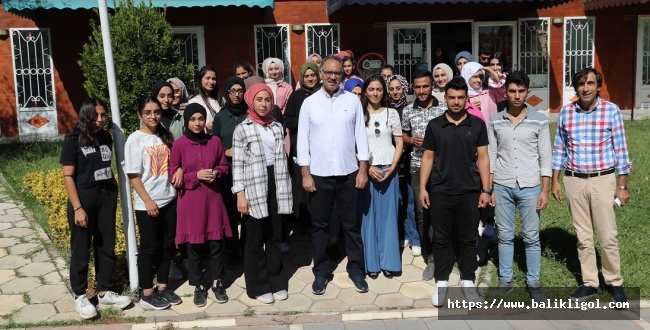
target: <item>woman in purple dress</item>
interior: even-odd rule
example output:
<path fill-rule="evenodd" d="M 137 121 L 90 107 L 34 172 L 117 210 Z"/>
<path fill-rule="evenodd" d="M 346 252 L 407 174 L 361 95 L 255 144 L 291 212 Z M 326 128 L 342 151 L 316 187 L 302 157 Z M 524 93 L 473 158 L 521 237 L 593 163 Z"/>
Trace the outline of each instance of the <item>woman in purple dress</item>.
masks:
<path fill-rule="evenodd" d="M 202 105 L 194 103 L 188 105 L 183 114 L 186 129 L 183 136 L 173 143 L 170 159 L 170 172 L 175 173 L 179 167 L 184 172 L 182 188 L 178 188 L 176 244 L 187 243 L 188 259 L 188 279 L 190 285 L 195 286 L 194 302 L 198 307 L 205 306 L 208 292 L 204 285 L 205 281 L 202 276 L 203 268 L 210 269 L 204 273 L 212 279 L 211 287 L 218 303 L 224 303 L 229 300 L 221 281 L 223 273 L 223 238 L 233 236 L 218 181 L 226 177 L 228 166 L 222 144 L 218 138 L 205 133 L 206 111 Z M 202 264 L 203 259 L 210 259 L 208 264 Z"/>

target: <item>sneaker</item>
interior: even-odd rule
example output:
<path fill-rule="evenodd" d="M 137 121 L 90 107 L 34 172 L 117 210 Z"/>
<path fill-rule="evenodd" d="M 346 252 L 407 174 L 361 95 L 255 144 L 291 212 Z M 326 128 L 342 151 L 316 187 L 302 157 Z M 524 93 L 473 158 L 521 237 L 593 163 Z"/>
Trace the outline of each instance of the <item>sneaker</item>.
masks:
<path fill-rule="evenodd" d="M 97 316 L 97 310 L 93 304 L 89 300 L 86 294 L 82 294 L 74 299 L 74 304 L 76 310 L 83 319 L 89 319 L 93 318 Z"/>
<path fill-rule="evenodd" d="M 367 276 L 368 275 L 372 280 L 373 278 L 373 280 L 378 278 L 379 274 L 379 272 L 368 272 Z"/>
<path fill-rule="evenodd" d="M 443 307 L 446 301 L 446 299 L 448 292 L 448 282 L 446 281 L 438 281 L 436 284 L 436 288 L 433 294 L 431 299 L 432 303 L 433 306 L 438 307 Z"/>
<path fill-rule="evenodd" d="M 528 290 L 531 297 L 533 301 L 538 302 L 543 302 L 547 300 L 547 299 L 541 288 L 541 286 L 540 282 L 536 281 L 528 284 Z"/>
<path fill-rule="evenodd" d="M 408 246 L 409 244 L 409 240 L 407 239 L 403 239 L 405 240 L 400 241 L 400 247 L 403 247 L 401 248 Z"/>
<path fill-rule="evenodd" d="M 280 301 L 288 299 L 288 294 L 287 290 L 281 290 L 273 293 L 273 297 L 276 301 Z"/>
<path fill-rule="evenodd" d="M 177 305 L 181 303 L 182 303 L 182 299 L 170 289 L 164 289 L 162 290 L 156 290 L 159 296 L 160 296 L 170 303 L 172 305 Z"/>
<path fill-rule="evenodd" d="M 281 252 L 284 253 L 288 253 L 290 250 L 289 244 L 286 242 L 281 242 Z"/>
<path fill-rule="evenodd" d="M 569 299 L 576 300 L 579 302 L 582 302 L 587 300 L 593 296 L 597 293 L 597 289 L 590 286 L 585 285 L 581 285 L 579 289 L 574 293 L 571 295 Z"/>
<path fill-rule="evenodd" d="M 361 276 L 360 276 L 353 277 L 348 277 L 349 282 L 353 284 L 355 286 L 355 290 L 360 293 L 364 293 L 368 292 L 368 285 L 364 278 Z"/>
<path fill-rule="evenodd" d="M 421 248 L 420 246 L 411 246 L 411 252 L 413 256 L 421 256 L 422 253 Z"/>
<path fill-rule="evenodd" d="M 112 291 L 106 291 L 103 297 L 98 295 L 99 306 L 100 308 L 109 307 L 114 307 L 122 309 L 130 305 L 132 301 L 130 297 L 118 294 Z"/>
<path fill-rule="evenodd" d="M 624 290 L 623 286 L 613 286 L 613 285 L 608 288 L 610 289 L 610 293 L 614 302 L 619 303 L 627 302 L 628 300 L 624 291 Z M 625 308 L 620 308 L 623 309 Z"/>
<path fill-rule="evenodd" d="M 273 294 L 269 292 L 260 296 L 257 296 L 256 299 L 258 301 L 265 304 L 271 304 L 275 301 L 274 296 Z"/>
<path fill-rule="evenodd" d="M 499 277 L 498 287 L 491 291 L 491 295 L 498 296 L 502 296 L 512 291 L 513 287 L 511 281 L 508 281 L 504 278 Z"/>
<path fill-rule="evenodd" d="M 212 290 L 215 295 L 217 303 L 226 303 L 229 299 L 226 293 L 226 291 L 221 281 L 218 281 L 216 285 L 212 286 Z"/>
<path fill-rule="evenodd" d="M 465 301 L 470 302 L 479 302 L 481 299 L 477 292 L 476 287 L 473 281 L 469 280 L 462 280 L 461 289 L 465 298 Z"/>
<path fill-rule="evenodd" d="M 195 287 L 193 303 L 198 307 L 202 307 L 206 305 L 207 303 L 207 291 L 204 287 L 200 286 Z"/>
<path fill-rule="evenodd" d="M 165 299 L 162 295 L 160 295 L 158 291 L 154 291 L 153 293 L 148 296 L 141 294 L 139 303 L 144 309 L 155 310 L 162 310 L 170 307 L 171 306 L 170 302 Z"/>
<path fill-rule="evenodd" d="M 434 263 L 433 258 L 430 258 L 425 269 L 424 270 L 422 275 L 422 279 L 425 281 L 429 281 L 433 279 L 434 277 L 435 266 Z"/>
<path fill-rule="evenodd" d="M 325 293 L 326 288 L 327 284 L 329 281 L 327 278 L 323 277 L 316 277 L 312 285 L 312 293 L 315 295 L 321 295 Z"/>

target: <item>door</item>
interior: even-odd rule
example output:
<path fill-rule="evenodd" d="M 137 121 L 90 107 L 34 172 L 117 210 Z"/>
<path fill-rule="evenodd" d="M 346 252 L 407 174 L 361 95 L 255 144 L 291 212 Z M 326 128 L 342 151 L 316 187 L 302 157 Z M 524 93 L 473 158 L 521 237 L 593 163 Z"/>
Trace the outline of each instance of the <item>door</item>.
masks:
<path fill-rule="evenodd" d="M 650 108 L 650 16 L 640 16 L 638 27 L 637 54 L 636 87 L 636 108 L 642 108 L 646 109 Z"/>
<path fill-rule="evenodd" d="M 388 23 L 387 29 L 388 33 L 388 46 L 387 63 L 393 65 L 398 73 L 405 77 L 411 86 L 413 74 L 420 70 L 430 70 L 431 68 L 429 61 L 431 45 L 431 38 L 430 23 Z M 413 90 L 410 85 L 409 91 L 411 95 Z"/>
<path fill-rule="evenodd" d="M 269 25 L 254 25 L 256 56 L 256 66 L 257 74 L 263 77 L 264 75 L 262 68 L 263 61 L 269 57 L 274 57 L 283 61 L 284 65 L 284 80 L 291 85 L 291 74 L 290 55 L 289 24 L 273 24 Z"/>
<path fill-rule="evenodd" d="M 525 102 L 535 110 L 548 111 L 549 107 L 549 45 L 549 18 L 531 18 L 529 19 L 520 19 L 518 33 L 519 46 L 518 51 L 518 61 L 520 70 L 526 73 L 530 79 L 530 94 Z"/>
<path fill-rule="evenodd" d="M 198 79 L 198 73 L 201 67 L 206 66 L 204 39 L 204 31 L 203 26 L 180 26 L 178 27 L 173 27 L 173 32 L 174 36 L 179 42 L 179 50 L 187 65 L 192 65 L 194 72 L 192 86 L 188 86 L 191 96 L 192 92 L 198 91 L 199 82 Z"/>
<path fill-rule="evenodd" d="M 54 74 L 50 42 L 49 29 L 11 29 L 11 38 L 13 57 L 15 89 L 19 136 L 53 136 L 58 134 L 58 130 L 54 84 Z"/>
<path fill-rule="evenodd" d="M 515 36 L 516 22 L 514 21 L 504 21 L 500 22 L 474 22 L 473 47 L 473 52 L 476 62 L 479 62 L 479 52 L 482 46 L 486 44 L 492 45 L 495 52 L 501 52 L 507 56 L 508 64 L 507 68 L 503 71 L 510 72 L 517 70 L 517 56 L 515 56 L 516 42 Z"/>
<path fill-rule="evenodd" d="M 574 88 L 572 86 L 572 77 L 575 72 L 585 68 L 594 66 L 594 41 L 595 23 L 593 17 L 566 17 L 564 20 L 564 66 L 563 101 L 562 105 L 569 103 L 577 99 Z"/>

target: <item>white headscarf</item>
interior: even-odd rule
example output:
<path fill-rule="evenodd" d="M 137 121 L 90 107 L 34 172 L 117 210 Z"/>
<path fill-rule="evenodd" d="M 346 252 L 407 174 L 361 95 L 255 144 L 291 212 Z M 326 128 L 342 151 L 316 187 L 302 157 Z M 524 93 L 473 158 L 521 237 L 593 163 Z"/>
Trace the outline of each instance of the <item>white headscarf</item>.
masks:
<path fill-rule="evenodd" d="M 453 72 L 450 66 L 444 63 L 439 63 L 433 68 L 432 72 L 435 77 L 435 74 L 436 70 L 441 69 L 446 73 L 447 77 L 447 82 L 449 82 L 453 77 Z M 439 87 L 435 87 L 436 89 Z"/>
<path fill-rule="evenodd" d="M 468 86 L 468 94 L 470 97 L 478 95 L 482 92 L 482 86 L 478 89 L 473 89 L 470 85 L 469 81 L 471 77 L 475 75 L 479 70 L 483 70 L 483 66 L 479 63 L 475 62 L 467 62 L 463 67 L 460 74 L 465 80 Z"/>
<path fill-rule="evenodd" d="M 262 65 L 262 69 L 264 74 L 265 82 L 271 89 L 273 93 L 273 95 L 277 95 L 277 86 L 279 83 L 284 81 L 284 63 L 281 59 L 277 58 L 269 57 L 264 60 Z M 272 63 L 275 63 L 280 69 L 280 73 L 279 78 L 273 79 L 269 77 L 269 68 Z"/>

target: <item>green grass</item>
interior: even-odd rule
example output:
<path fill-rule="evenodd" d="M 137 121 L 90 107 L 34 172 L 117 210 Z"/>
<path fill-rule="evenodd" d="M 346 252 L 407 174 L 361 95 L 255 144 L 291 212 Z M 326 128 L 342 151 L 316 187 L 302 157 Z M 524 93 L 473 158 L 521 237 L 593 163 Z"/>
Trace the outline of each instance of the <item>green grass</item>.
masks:
<path fill-rule="evenodd" d="M 647 275 L 647 257 L 650 253 L 650 248 L 647 243 L 647 239 L 650 235 L 650 227 L 647 223 L 650 216 L 650 156 L 647 145 L 650 140 L 650 120 L 625 121 L 628 148 L 633 165 L 633 169 L 629 176 L 629 184 L 631 197 L 628 205 L 616 211 L 622 274 L 626 287 L 641 287 L 641 298 L 650 299 L 650 279 Z M 541 282 L 545 287 L 577 287 L 581 283 L 580 268 L 576 245 L 577 241 L 566 203 L 560 204 L 550 194 L 548 207 L 541 213 L 540 230 L 540 238 L 542 247 Z M 518 286 L 525 286 L 525 255 L 521 233 L 521 228 L 518 224 L 515 240 L 515 255 L 513 283 Z M 498 278 L 497 269 L 491 269 L 491 285 L 496 285 Z M 551 123 L 551 138 L 554 139 L 556 125 Z M 597 255 L 600 259 L 600 247 L 597 243 Z"/>

